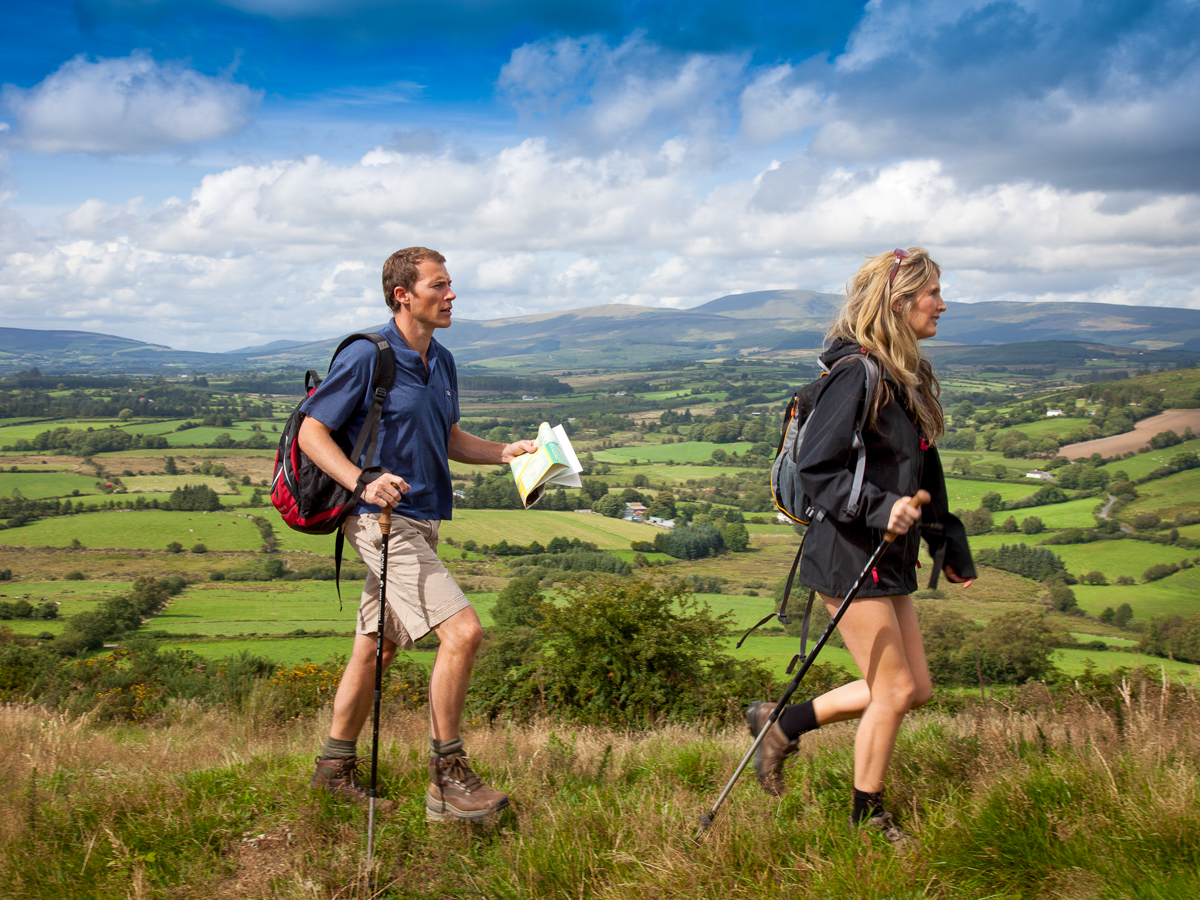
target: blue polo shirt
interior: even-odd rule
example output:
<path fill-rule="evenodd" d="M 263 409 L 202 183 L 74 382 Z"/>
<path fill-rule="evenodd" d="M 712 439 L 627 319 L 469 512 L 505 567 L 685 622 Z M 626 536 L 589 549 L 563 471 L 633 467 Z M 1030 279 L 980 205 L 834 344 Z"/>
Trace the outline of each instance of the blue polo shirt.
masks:
<path fill-rule="evenodd" d="M 448 457 L 448 443 L 451 426 L 459 420 L 457 373 L 452 355 L 434 339 L 429 342 L 427 371 L 419 353 L 408 348 L 393 321 L 374 330 L 386 336 L 396 357 L 396 381 L 384 401 L 375 460 L 370 462 L 404 478 L 411 488 L 396 506 L 396 513 L 413 519 L 438 520 L 452 518 L 453 496 Z M 355 341 L 340 354 L 317 390 L 301 406 L 302 411 L 330 428 L 336 441 L 348 455 L 353 448 L 370 406 L 370 386 L 376 364 L 377 350 L 369 341 Z M 379 507 L 360 501 L 353 513 L 378 513 Z M 357 466 L 368 467 L 364 460 L 353 460 Z"/>

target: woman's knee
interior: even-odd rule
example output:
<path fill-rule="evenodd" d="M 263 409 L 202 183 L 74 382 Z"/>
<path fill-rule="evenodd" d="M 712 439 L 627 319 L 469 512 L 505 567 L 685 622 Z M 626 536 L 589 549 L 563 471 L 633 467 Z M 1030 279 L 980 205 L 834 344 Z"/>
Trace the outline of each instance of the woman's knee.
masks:
<path fill-rule="evenodd" d="M 914 689 L 913 696 L 910 709 L 917 709 L 929 702 L 932 696 L 932 685 L 928 682 L 921 684 L 917 684 Z"/>
<path fill-rule="evenodd" d="M 902 714 L 915 707 L 919 694 L 917 687 L 911 678 L 896 678 L 883 685 L 876 683 L 871 690 L 871 705 L 881 707 L 898 714 Z"/>

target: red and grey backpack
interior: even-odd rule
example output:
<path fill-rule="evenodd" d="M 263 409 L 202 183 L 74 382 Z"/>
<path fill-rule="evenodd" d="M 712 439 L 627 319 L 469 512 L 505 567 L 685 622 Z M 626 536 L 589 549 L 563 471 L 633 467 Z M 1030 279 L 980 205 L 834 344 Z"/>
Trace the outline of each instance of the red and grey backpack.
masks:
<path fill-rule="evenodd" d="M 328 534 L 336 531 L 335 568 L 339 577 L 343 538 L 340 526 L 356 505 L 366 484 L 378 477 L 383 470 L 379 466 L 365 465 L 353 492 L 348 490 L 319 468 L 299 447 L 298 434 L 306 414 L 301 411 L 302 401 L 292 413 L 283 429 L 276 454 L 271 495 L 272 502 L 289 528 L 308 534 Z M 345 338 L 334 352 L 330 365 L 345 348 L 357 340 L 369 340 L 375 345 L 377 353 L 375 370 L 371 385 L 371 403 L 355 444 L 347 457 L 356 464 L 373 463 L 377 446 L 383 403 L 395 379 L 395 356 L 386 337 L 377 333 L 356 333 Z M 322 379 L 315 370 L 307 370 L 305 377 L 306 400 L 319 389 Z"/>

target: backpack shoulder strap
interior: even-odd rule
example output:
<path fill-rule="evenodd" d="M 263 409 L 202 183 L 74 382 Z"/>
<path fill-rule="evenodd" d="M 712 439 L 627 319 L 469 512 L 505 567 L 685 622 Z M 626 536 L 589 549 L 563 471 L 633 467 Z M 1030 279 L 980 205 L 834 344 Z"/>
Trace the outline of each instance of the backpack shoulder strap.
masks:
<path fill-rule="evenodd" d="M 342 341 L 334 353 L 329 366 L 345 348 L 357 340 L 368 340 L 376 346 L 376 364 L 370 388 L 371 394 L 371 403 L 354 447 L 349 457 L 357 466 L 365 462 L 368 466 L 373 462 L 376 450 L 381 416 L 384 401 L 395 380 L 395 357 L 387 338 L 381 334 L 372 332 L 351 334 Z"/>
<path fill-rule="evenodd" d="M 865 353 L 856 355 L 863 363 L 865 378 L 865 392 L 861 412 L 856 422 L 854 436 L 852 445 L 856 452 L 855 472 L 846 511 L 850 516 L 857 516 L 865 473 L 866 456 L 865 443 L 862 435 L 878 386 L 880 374 L 880 366 Z"/>

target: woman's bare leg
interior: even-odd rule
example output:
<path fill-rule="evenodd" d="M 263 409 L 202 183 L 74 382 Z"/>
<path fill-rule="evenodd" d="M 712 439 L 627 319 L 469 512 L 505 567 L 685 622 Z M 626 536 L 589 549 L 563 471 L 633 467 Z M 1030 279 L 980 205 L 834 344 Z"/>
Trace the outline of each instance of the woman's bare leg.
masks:
<path fill-rule="evenodd" d="M 891 597 L 903 640 L 905 655 L 916 689 L 911 709 L 920 707 L 930 699 L 932 692 L 932 683 L 919 626 L 910 595 Z M 817 724 L 821 726 L 838 722 L 859 718 L 870 703 L 871 691 L 865 679 L 860 679 L 841 686 L 813 699 Z M 834 600 L 832 613 L 841 602 Z"/>
<path fill-rule="evenodd" d="M 907 597 L 897 606 L 898 597 L 856 599 L 840 622 L 839 632 L 864 677 L 861 683 L 851 683 L 819 699 L 834 721 L 851 718 L 855 709 L 863 700 L 863 685 L 867 692 L 867 703 L 861 710 L 861 719 L 855 742 L 855 787 L 861 792 L 874 793 L 881 790 L 903 716 L 919 696 L 917 679 L 923 675 L 924 687 L 929 683 L 922 647 L 916 678 L 909 663 L 905 631 L 915 631 L 915 614 Z M 840 601 L 834 598 L 823 598 L 833 614 Z M 915 641 L 920 642 L 918 629 Z"/>

